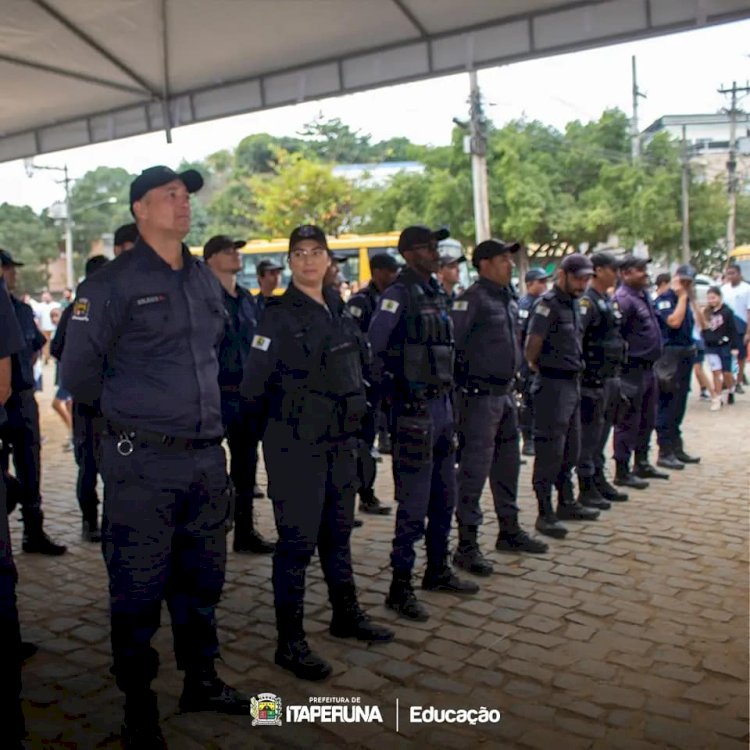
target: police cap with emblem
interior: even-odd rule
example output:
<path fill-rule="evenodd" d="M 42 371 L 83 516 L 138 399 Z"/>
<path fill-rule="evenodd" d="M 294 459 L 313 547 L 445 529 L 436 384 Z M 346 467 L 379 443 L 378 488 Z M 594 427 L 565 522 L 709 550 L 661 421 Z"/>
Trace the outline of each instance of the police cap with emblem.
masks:
<path fill-rule="evenodd" d="M 440 268 L 452 264 L 456 264 L 465 263 L 467 259 L 464 255 L 458 256 L 454 256 L 447 254 L 440 256 L 439 260 Z"/>
<path fill-rule="evenodd" d="M 204 260 L 208 260 L 211 256 L 229 249 L 240 249 L 246 245 L 245 240 L 234 240 L 226 235 L 217 235 L 210 238 L 205 245 L 203 251 Z"/>
<path fill-rule="evenodd" d="M 626 270 L 634 268 L 638 268 L 643 269 L 651 262 L 651 258 L 640 257 L 630 254 L 626 254 L 620 261 L 619 266 L 620 270 Z"/>
<path fill-rule="evenodd" d="M 289 251 L 291 251 L 296 244 L 304 240 L 315 240 L 328 250 L 327 238 L 324 231 L 318 226 L 310 224 L 305 224 L 297 227 L 291 232 L 289 243 Z"/>
<path fill-rule="evenodd" d="M 489 239 L 478 244 L 474 249 L 472 256 L 472 264 L 479 269 L 479 262 L 484 259 L 488 260 L 498 255 L 505 253 L 516 253 L 520 248 L 520 243 L 507 243 L 501 240 L 493 239 Z"/>
<path fill-rule="evenodd" d="M 204 182 L 202 176 L 197 170 L 191 169 L 178 173 L 166 166 L 160 165 L 147 168 L 142 171 L 140 175 L 134 179 L 130 186 L 130 202 L 131 214 L 133 210 L 133 204 L 141 199 L 151 190 L 167 184 L 175 180 L 181 180 L 189 193 L 195 193 L 203 187 Z"/>
<path fill-rule="evenodd" d="M 448 229 L 444 227 L 436 230 L 432 230 L 426 226 L 422 225 L 413 225 L 403 230 L 399 238 L 398 245 L 398 249 L 400 253 L 421 245 L 428 245 L 433 242 L 439 242 L 449 237 L 450 233 Z"/>
<path fill-rule="evenodd" d="M 593 275 L 594 268 L 591 260 L 587 257 L 579 253 L 575 253 L 565 257 L 560 264 L 560 268 L 563 272 L 571 274 L 577 277 L 589 276 Z"/>
<path fill-rule="evenodd" d="M 281 271 L 284 267 L 272 260 L 268 259 L 264 259 L 259 262 L 256 267 L 256 272 L 258 276 L 262 276 L 266 273 L 272 271 Z"/>
<path fill-rule="evenodd" d="M 621 261 L 610 253 L 600 252 L 592 255 L 590 259 L 594 269 L 601 268 L 610 268 L 619 269 Z"/>
<path fill-rule="evenodd" d="M 549 279 L 550 275 L 545 269 L 539 267 L 535 267 L 528 270 L 525 275 L 524 278 L 526 284 L 536 281 Z"/>

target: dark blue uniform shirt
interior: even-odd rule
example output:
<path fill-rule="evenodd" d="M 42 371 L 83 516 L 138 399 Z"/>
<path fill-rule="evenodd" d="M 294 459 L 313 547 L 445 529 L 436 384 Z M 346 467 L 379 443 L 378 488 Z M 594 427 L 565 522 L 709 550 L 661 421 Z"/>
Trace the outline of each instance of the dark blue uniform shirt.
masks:
<path fill-rule="evenodd" d="M 25 345 L 22 350 L 12 356 L 12 388 L 15 393 L 33 388 L 35 384 L 33 370 L 35 356 L 43 347 L 45 343 L 45 338 L 36 325 L 32 308 L 11 295 L 10 298 Z"/>
<path fill-rule="evenodd" d="M 670 289 L 655 298 L 654 304 L 659 320 L 664 346 L 672 346 L 689 347 L 694 345 L 692 334 L 694 326 L 694 318 L 688 299 L 686 313 L 681 325 L 677 329 L 670 327 L 667 323 L 667 319 L 676 309 L 678 302 L 678 296 L 674 290 Z"/>
<path fill-rule="evenodd" d="M 614 293 L 613 298 L 617 303 L 622 317 L 621 333 L 628 345 L 629 361 L 636 361 L 655 362 L 662 354 L 662 340 L 658 318 L 653 305 L 645 291 L 636 290 L 625 284 L 621 284 Z"/>
<path fill-rule="evenodd" d="M 223 435 L 218 378 L 219 371 L 217 349 L 224 335 L 225 319 L 221 286 L 210 270 L 183 247 L 183 269 L 174 270 L 140 238 L 134 247 L 81 283 L 69 322 L 62 362 L 62 380 L 73 394 L 75 400 L 90 404 L 101 398 L 101 409 L 105 418 L 125 427 L 148 430 L 175 437 L 214 438 Z"/>
<path fill-rule="evenodd" d="M 546 371 L 579 372 L 583 369 L 583 359 L 579 317 L 576 299 L 554 284 L 551 290 L 542 295 L 533 309 L 528 328 L 528 335 L 538 335 L 544 339 L 537 363 L 542 374 Z"/>
<path fill-rule="evenodd" d="M 224 305 L 226 313 L 225 330 L 219 350 L 219 383 L 222 388 L 237 388 L 242 380 L 245 361 L 250 350 L 252 340 L 256 330 L 259 316 L 255 299 L 247 289 L 237 285 L 236 290 L 237 296 L 233 297 L 223 288 L 223 296 Z"/>
<path fill-rule="evenodd" d="M 362 332 L 367 334 L 374 313 L 380 298 L 380 293 L 372 281 L 367 286 L 355 294 L 351 296 L 347 303 L 350 312 L 357 322 Z"/>
<path fill-rule="evenodd" d="M 18 320 L 5 285 L 4 280 L 0 279 L 0 359 L 13 356 L 23 351 L 26 345 Z M 0 404 L 0 425 L 4 423 L 7 418 L 4 407 Z"/>

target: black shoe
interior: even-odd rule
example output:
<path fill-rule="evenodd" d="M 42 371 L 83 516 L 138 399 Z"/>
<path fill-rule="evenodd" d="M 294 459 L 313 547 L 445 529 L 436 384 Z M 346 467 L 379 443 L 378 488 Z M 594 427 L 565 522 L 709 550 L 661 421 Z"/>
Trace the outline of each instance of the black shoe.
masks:
<path fill-rule="evenodd" d="M 21 657 L 22 663 L 33 657 L 38 652 L 39 648 L 36 644 L 29 642 L 23 641 L 21 644 Z"/>
<path fill-rule="evenodd" d="M 660 453 L 657 460 L 657 466 L 673 470 L 684 470 L 684 465 L 675 458 L 673 454 Z M 654 478 L 668 479 L 669 475 L 658 471 L 652 466 L 647 465 L 643 467 L 637 466 L 636 469 L 640 476 L 647 476 Z M 647 473 L 641 474 L 641 470 Z"/>
<path fill-rule="evenodd" d="M 735 403 L 735 398 L 734 393 L 731 393 L 731 392 L 727 394 L 727 404 L 730 405 L 734 405 Z"/>
<path fill-rule="evenodd" d="M 66 546 L 53 542 L 45 532 L 41 531 L 31 534 L 24 534 L 22 545 L 23 552 L 32 553 L 54 556 L 59 556 L 64 554 L 67 550 Z"/>
<path fill-rule="evenodd" d="M 533 441 L 525 441 L 522 449 L 521 454 L 525 456 L 535 456 L 535 447 Z"/>
<path fill-rule="evenodd" d="M 580 504 L 575 502 L 568 504 L 558 504 L 556 515 L 559 520 L 588 521 L 592 521 L 598 519 L 600 512 L 596 509 L 584 507 Z"/>
<path fill-rule="evenodd" d="M 567 534 L 567 530 L 565 526 L 561 524 L 555 514 L 551 514 L 539 515 L 536 520 L 535 527 L 538 532 L 544 535 L 559 539 L 564 538 Z"/>
<path fill-rule="evenodd" d="M 124 721 L 121 730 L 121 739 L 123 750 L 167 750 L 167 745 L 159 726 L 159 715 L 156 696 L 151 690 L 126 693 Z"/>
<path fill-rule="evenodd" d="M 463 547 L 463 549 L 460 544 L 453 556 L 453 563 L 458 567 L 468 572 L 478 576 L 485 577 L 490 576 L 494 571 L 492 564 L 483 556 L 477 545 Z"/>
<path fill-rule="evenodd" d="M 478 585 L 472 581 L 460 579 L 448 565 L 440 570 L 432 571 L 428 569 L 424 574 L 421 586 L 425 590 L 451 593 L 463 595 L 472 595 L 478 593 L 479 589 Z"/>
<path fill-rule="evenodd" d="M 259 485 L 255 484 L 253 490 L 253 499 L 261 499 L 265 497 L 265 494 Z"/>
<path fill-rule="evenodd" d="M 592 508 L 600 510 L 609 510 L 611 505 L 599 492 L 598 488 L 595 483 L 593 476 L 579 478 L 580 488 L 578 499 L 578 503 L 584 507 L 588 508 Z"/>
<path fill-rule="evenodd" d="M 649 487 L 649 482 L 645 481 L 634 474 L 627 469 L 620 469 L 619 467 L 614 479 L 614 484 L 618 486 L 624 486 L 639 490 L 643 490 Z"/>
<path fill-rule="evenodd" d="M 695 464 L 700 463 L 700 457 L 695 457 L 688 454 L 684 452 L 684 450 L 680 448 L 675 450 L 673 454 L 676 459 L 684 464 Z"/>
<path fill-rule="evenodd" d="M 637 477 L 645 479 L 657 479 L 668 480 L 670 475 L 659 471 L 652 465 L 646 462 L 647 463 L 637 463 L 634 468 L 634 473 Z M 658 465 L 667 468 L 678 468 L 675 466 L 666 466 L 665 467 L 661 455 L 657 461 Z M 684 468 L 680 464 L 679 468 Z"/>
<path fill-rule="evenodd" d="M 595 484 L 601 496 L 605 499 L 611 502 L 624 502 L 628 500 L 628 494 L 619 491 L 609 483 L 603 473 L 599 473 L 594 476 Z"/>
<path fill-rule="evenodd" d="M 268 541 L 255 530 L 239 532 L 235 529 L 235 533 L 233 545 L 233 550 L 238 553 L 261 554 L 271 554 L 275 549 L 275 544 Z"/>
<path fill-rule="evenodd" d="M 520 529 L 510 532 L 505 532 L 501 531 L 498 536 L 495 547 L 499 551 L 525 552 L 533 554 L 545 554 L 549 549 L 548 545 L 541 540 L 530 536 L 525 530 Z"/>
<path fill-rule="evenodd" d="M 310 681 L 318 681 L 326 679 L 332 672 L 332 666 L 312 651 L 304 639 L 286 642 L 280 642 L 275 653 L 275 663 L 285 669 L 292 672 L 297 678 Z"/>
<path fill-rule="evenodd" d="M 228 685 L 214 674 L 203 678 L 186 675 L 183 692 L 179 700 L 179 709 L 184 713 L 190 712 L 211 711 L 224 714 L 237 715 L 249 715 L 250 707 L 250 699 L 242 693 Z"/>
<path fill-rule="evenodd" d="M 85 520 L 82 523 L 82 540 L 86 542 L 93 543 L 101 542 L 101 534 L 96 521 L 89 522 Z"/>
<path fill-rule="evenodd" d="M 394 576 L 389 592 L 385 600 L 385 605 L 402 617 L 415 621 L 422 622 L 426 622 L 429 618 L 429 614 L 425 607 L 420 603 L 415 594 L 412 586 L 410 578 L 405 578 Z"/>
<path fill-rule="evenodd" d="M 359 507 L 360 512 L 376 515 L 388 515 L 392 512 L 392 507 L 383 505 L 379 499 L 371 492 L 361 492 Z"/>
<path fill-rule="evenodd" d="M 352 638 L 371 643 L 389 643 L 394 639 L 395 635 L 393 631 L 372 621 L 362 610 L 356 601 L 347 606 L 334 608 L 333 614 L 329 629 L 331 635 L 338 638 Z"/>

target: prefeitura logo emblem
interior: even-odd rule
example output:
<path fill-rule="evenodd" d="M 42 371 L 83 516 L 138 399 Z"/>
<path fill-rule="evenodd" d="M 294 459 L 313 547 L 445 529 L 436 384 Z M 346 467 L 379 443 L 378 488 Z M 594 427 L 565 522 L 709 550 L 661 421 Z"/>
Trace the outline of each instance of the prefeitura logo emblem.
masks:
<path fill-rule="evenodd" d="M 250 715 L 253 717 L 252 726 L 267 726 L 272 725 L 281 726 L 282 722 L 282 702 L 280 698 L 272 693 L 261 693 L 251 699 Z"/>

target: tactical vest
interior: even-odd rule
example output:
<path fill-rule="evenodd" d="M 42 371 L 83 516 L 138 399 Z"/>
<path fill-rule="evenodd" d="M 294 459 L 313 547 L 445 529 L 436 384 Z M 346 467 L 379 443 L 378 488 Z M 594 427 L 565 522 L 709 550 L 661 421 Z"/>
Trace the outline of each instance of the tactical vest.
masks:
<path fill-rule="evenodd" d="M 435 288 L 433 295 L 427 292 L 414 274 L 407 270 L 401 274 L 401 282 L 407 289 L 408 301 L 405 313 L 405 337 L 400 359 L 401 377 L 412 394 L 425 390 L 448 389 L 453 384 L 454 358 L 455 351 L 452 322 L 447 295 L 442 290 Z"/>
<path fill-rule="evenodd" d="M 598 319 L 596 323 L 588 326 L 583 343 L 585 367 L 584 379 L 599 380 L 616 376 L 625 359 L 625 342 L 620 332 L 621 318 L 617 303 L 604 298 L 594 291 L 589 290 L 585 295 L 598 314 Z"/>
<path fill-rule="evenodd" d="M 558 296 L 558 286 L 542 296 L 534 309 L 534 315 L 539 314 L 543 304 L 555 313 L 555 318 L 543 343 L 537 365 L 543 370 L 571 372 L 580 372 L 582 368 L 582 353 L 580 336 L 579 313 L 574 299 L 567 297 Z"/>

